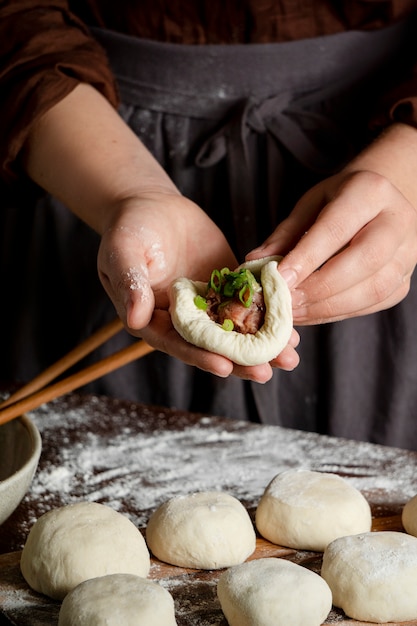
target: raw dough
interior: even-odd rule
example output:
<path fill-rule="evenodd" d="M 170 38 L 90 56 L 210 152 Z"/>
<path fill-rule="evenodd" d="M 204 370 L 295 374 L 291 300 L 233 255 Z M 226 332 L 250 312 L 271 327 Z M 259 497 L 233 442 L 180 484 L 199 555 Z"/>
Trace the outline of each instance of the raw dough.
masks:
<path fill-rule="evenodd" d="M 316 573 L 292 562 L 276 558 L 265 558 L 245 563 L 231 568 L 221 575 L 217 588 L 217 593 L 223 611 L 230 626 L 320 626 L 324 621 L 331 610 L 332 602 L 331 592 L 326 582 Z"/>
<path fill-rule="evenodd" d="M 174 603 L 171 594 L 158 583 L 130 574 L 113 574 L 88 580 L 82 583 L 72 590 L 65 598 L 60 609 L 58 626 L 123 626 L 139 626 L 139 624 L 157 626 L 176 626 Z"/>
<path fill-rule="evenodd" d="M 347 615 L 357 620 L 381 623 L 410 621 L 417 619 L 417 538 L 401 532 L 383 531 L 339 538 L 330 544 L 324 552 L 321 574 L 328 583 L 332 591 L 334 605 L 342 608 Z"/>
<path fill-rule="evenodd" d="M 206 350 L 226 356 L 234 362 L 243 365 L 254 365 L 269 362 L 279 354 L 287 344 L 292 332 L 292 304 L 290 292 L 286 283 L 277 270 L 279 256 L 262 259 L 245 263 L 238 267 L 250 269 L 257 279 L 261 281 L 266 309 L 264 324 L 255 334 L 243 334 L 233 331 L 227 331 L 210 319 L 206 312 L 196 307 L 194 301 L 195 295 L 205 295 L 207 283 L 190 280 L 186 278 L 178 278 L 172 285 L 170 291 L 171 306 L 170 311 L 173 325 L 179 334 L 187 341 Z"/>
<path fill-rule="evenodd" d="M 407 502 L 404 507 L 402 513 L 402 523 L 404 528 L 406 532 L 417 537 L 417 494 Z"/>
<path fill-rule="evenodd" d="M 369 531 L 371 527 L 371 512 L 369 504 L 361 493 L 338 475 L 307 470 L 289 470 L 276 476 L 269 484 L 260 500 L 256 513 L 256 526 L 261 535 L 273 543 L 298 549 L 321 551 L 337 537 Z"/>
<path fill-rule="evenodd" d="M 150 557 L 144 538 L 132 522 L 126 517 L 107 506 L 92 502 L 81 502 L 52 510 L 38 518 L 30 531 L 23 549 L 20 565 L 23 576 L 31 588 L 52 598 L 60 600 L 72 589 L 84 580 L 113 573 L 129 573 L 146 577 L 150 569 Z"/>
<path fill-rule="evenodd" d="M 256 549 L 256 537 L 252 522 L 244 506 L 234 496 L 221 492 L 199 492 L 188 495 L 174 497 L 163 504 L 154 512 L 149 520 L 146 532 L 147 543 L 152 553 L 162 561 L 178 566 L 202 569 L 217 569 L 241 563 Z"/>

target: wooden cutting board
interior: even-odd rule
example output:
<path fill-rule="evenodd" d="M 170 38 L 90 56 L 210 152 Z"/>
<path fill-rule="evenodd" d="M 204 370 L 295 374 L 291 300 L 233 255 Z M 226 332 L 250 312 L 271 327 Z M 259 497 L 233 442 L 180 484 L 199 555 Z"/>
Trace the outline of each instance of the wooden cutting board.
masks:
<path fill-rule="evenodd" d="M 228 626 L 216 597 L 216 587 L 221 571 L 208 571 L 187 569 L 168 565 L 152 558 L 151 565 L 150 578 L 158 580 L 171 592 L 175 601 L 178 626 Z M 19 566 L 20 552 L 0 555 L 0 609 L 14 626 L 57 626 L 60 603 L 34 592 L 28 587 L 21 574 Z M 286 558 L 319 573 L 321 565 L 321 554 L 307 551 L 298 551 L 274 545 L 262 538 L 258 538 L 255 552 L 249 560 L 267 557 Z M 373 522 L 373 530 L 402 530 L 400 515 L 376 518 Z M 347 618 L 339 609 L 333 609 L 324 624 L 337 624 L 341 626 L 366 626 L 366 622 L 360 622 Z M 390 626 L 417 626 L 417 619 L 406 623 L 391 623 Z"/>
<path fill-rule="evenodd" d="M 21 575 L 19 567 L 20 552 L 32 523 L 48 510 L 87 499 L 110 505 L 126 515 L 140 528 L 144 527 L 155 507 L 174 495 L 216 489 L 232 494 L 246 506 L 252 519 L 261 494 L 274 475 L 291 468 L 298 468 L 337 473 L 362 492 L 369 502 L 375 519 L 374 530 L 402 530 L 399 515 L 405 503 L 417 493 L 417 453 L 360 442 L 355 442 L 304 432 L 210 416 L 204 416 L 137 404 L 112 398 L 71 394 L 37 409 L 36 419 L 44 444 L 39 467 L 30 492 L 18 509 L 0 529 L 0 553 L 9 553 L 0 557 L 0 626 L 4 626 L 3 615 L 15 626 L 57 626 L 60 604 L 30 590 Z M 180 569 L 152 560 L 151 574 L 174 596 L 178 626 L 227 626 L 216 595 L 216 584 L 221 572 Z M 254 557 L 283 557 L 318 572 L 321 566 L 321 554 L 284 549 L 259 539 Z M 335 608 L 326 619 L 326 625 L 359 626 L 358 622 L 347 618 Z M 407 625 L 417 626 L 417 619 Z"/>

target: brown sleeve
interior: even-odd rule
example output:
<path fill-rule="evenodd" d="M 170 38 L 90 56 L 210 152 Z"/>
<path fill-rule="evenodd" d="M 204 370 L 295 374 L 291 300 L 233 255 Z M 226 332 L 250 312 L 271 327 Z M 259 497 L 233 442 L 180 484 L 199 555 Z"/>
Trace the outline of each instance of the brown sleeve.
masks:
<path fill-rule="evenodd" d="M 104 51 L 90 35 L 86 26 L 70 13 L 67 2 L 58 0 L 7 0 L 0 3 L 0 151 L 1 177 L 10 183 L 21 174 L 18 161 L 19 153 L 35 121 L 70 92 L 81 82 L 86 82 L 94 86 L 116 107 L 118 102 L 116 87 Z"/>

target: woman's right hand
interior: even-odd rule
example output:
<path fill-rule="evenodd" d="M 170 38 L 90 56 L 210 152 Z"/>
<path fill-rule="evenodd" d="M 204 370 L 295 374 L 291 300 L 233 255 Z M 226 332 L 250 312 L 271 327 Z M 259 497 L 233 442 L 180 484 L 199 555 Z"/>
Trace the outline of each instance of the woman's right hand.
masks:
<path fill-rule="evenodd" d="M 272 371 L 270 363 L 252 367 L 237 366 L 223 356 L 207 352 L 184 341 L 173 328 L 169 312 L 168 288 L 172 281 L 179 276 L 186 276 L 192 279 L 207 280 L 214 267 L 235 267 L 237 262 L 223 234 L 201 209 L 175 191 L 150 191 L 140 197 L 127 200 L 114 214 L 115 219 L 103 234 L 98 257 L 99 276 L 120 317 L 131 334 L 142 337 L 155 348 L 178 358 L 187 363 L 223 377 L 232 374 L 259 382 L 266 382 L 271 377 Z M 274 362 L 274 366 L 292 370 L 299 361 L 294 347 L 298 342 L 298 335 L 294 332 L 291 343 Z"/>
<path fill-rule="evenodd" d="M 120 317 L 131 334 L 142 337 L 155 348 L 219 376 L 235 375 L 261 382 L 267 381 L 272 375 L 271 365 L 267 363 L 253 368 L 238 367 L 224 357 L 204 351 L 184 341 L 173 328 L 168 310 L 168 287 L 173 279 L 182 276 L 206 281 L 215 267 L 235 267 L 237 262 L 223 234 L 201 209 L 181 195 L 166 173 L 105 98 L 89 85 L 80 84 L 40 119 L 34 126 L 25 146 L 23 162 L 30 177 L 42 187 L 59 199 L 102 237 L 97 263 L 100 278 Z M 293 369 L 299 360 L 292 346 L 288 346 L 272 365 Z M 298 342 L 294 333 L 293 345 Z"/>

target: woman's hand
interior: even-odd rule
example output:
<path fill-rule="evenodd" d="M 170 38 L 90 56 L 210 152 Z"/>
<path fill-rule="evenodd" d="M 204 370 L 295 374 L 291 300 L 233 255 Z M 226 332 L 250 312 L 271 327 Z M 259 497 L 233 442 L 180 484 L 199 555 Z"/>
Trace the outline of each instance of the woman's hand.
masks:
<path fill-rule="evenodd" d="M 127 200 L 115 214 L 115 221 L 103 232 L 98 258 L 98 268 L 101 281 L 130 333 L 142 337 L 152 346 L 197 367 L 223 377 L 231 374 L 265 383 L 272 375 L 271 365 L 265 364 L 254 367 L 237 366 L 224 357 L 204 351 L 184 341 L 173 328 L 168 310 L 169 305 L 167 291 L 171 281 L 180 276 L 186 276 L 192 279 L 208 280 L 213 268 L 226 266 L 234 268 L 237 262 L 222 233 L 201 209 L 175 191 L 150 191 L 140 197 Z M 298 336 L 295 330 L 290 344 L 274 361 L 273 366 L 292 370 L 298 363 L 298 356 L 294 349 L 298 342 Z"/>
<path fill-rule="evenodd" d="M 320 183 L 303 196 L 287 219 L 283 221 L 263 245 L 247 257 L 254 258 L 271 254 L 286 254 L 279 269 L 292 289 L 294 325 L 318 324 L 371 313 L 391 307 L 403 299 L 409 291 L 411 277 L 417 262 L 417 129 L 396 124 L 340 173 Z"/>
<path fill-rule="evenodd" d="M 231 374 L 265 383 L 273 374 L 269 363 L 253 367 L 238 367 L 224 357 L 204 351 L 184 341 L 173 328 L 168 310 L 167 289 L 172 280 L 180 276 L 207 280 L 213 268 L 226 266 L 235 267 L 237 262 L 223 234 L 200 208 L 182 196 L 158 163 L 105 99 L 91 86 L 81 84 L 43 116 L 34 127 L 25 147 L 24 164 L 29 175 L 42 187 L 58 198 L 102 237 L 98 258 L 98 271 L 103 284 L 127 330 L 134 335 L 143 337 L 151 346 L 207 371 L 223 377 Z M 291 370 L 299 361 L 294 349 L 298 338 L 295 330 L 290 343 L 273 364 Z"/>

